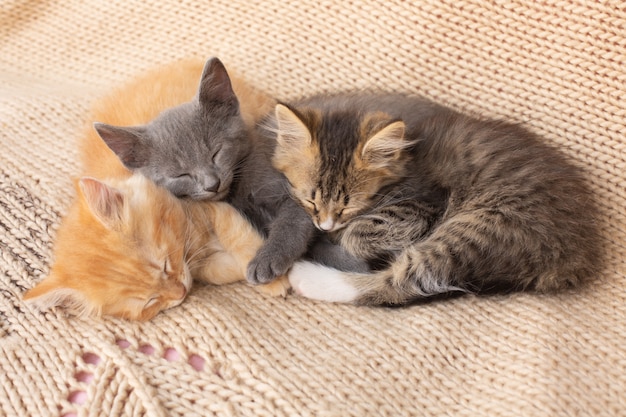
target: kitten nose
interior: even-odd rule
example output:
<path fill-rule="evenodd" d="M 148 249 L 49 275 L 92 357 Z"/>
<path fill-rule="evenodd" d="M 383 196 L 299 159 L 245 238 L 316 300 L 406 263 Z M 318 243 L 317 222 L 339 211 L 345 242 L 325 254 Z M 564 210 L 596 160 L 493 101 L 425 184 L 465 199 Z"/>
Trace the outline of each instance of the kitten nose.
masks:
<path fill-rule="evenodd" d="M 210 185 L 206 187 L 205 186 L 205 191 L 210 192 L 216 192 L 218 191 L 221 184 L 221 182 L 219 178 L 218 178 Z"/>
<path fill-rule="evenodd" d="M 319 223 L 318 227 L 323 231 L 329 231 L 333 229 L 335 225 L 335 223 L 330 217 L 323 222 Z"/>

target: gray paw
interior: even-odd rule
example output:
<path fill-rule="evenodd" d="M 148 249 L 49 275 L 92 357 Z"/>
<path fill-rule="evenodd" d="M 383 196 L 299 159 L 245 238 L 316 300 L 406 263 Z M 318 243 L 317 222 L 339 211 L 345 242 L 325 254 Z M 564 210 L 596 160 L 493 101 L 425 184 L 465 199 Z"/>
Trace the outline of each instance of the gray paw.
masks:
<path fill-rule="evenodd" d="M 291 266 L 292 261 L 276 254 L 271 255 L 262 250 L 260 250 L 249 264 L 247 270 L 247 281 L 250 283 L 255 285 L 268 283 L 280 275 L 284 275 Z"/>

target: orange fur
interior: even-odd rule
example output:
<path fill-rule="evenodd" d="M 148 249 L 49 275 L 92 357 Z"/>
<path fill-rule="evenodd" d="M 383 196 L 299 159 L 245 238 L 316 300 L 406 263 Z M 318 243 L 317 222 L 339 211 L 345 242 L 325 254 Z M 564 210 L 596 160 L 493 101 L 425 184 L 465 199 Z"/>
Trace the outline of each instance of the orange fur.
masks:
<path fill-rule="evenodd" d="M 82 143 L 83 177 L 76 184 L 77 195 L 58 232 L 54 252 L 55 261 L 47 277 L 24 295 L 24 299 L 44 309 L 59 305 L 71 308 L 79 314 L 111 315 L 133 320 L 148 320 L 162 310 L 180 304 L 190 289 L 192 278 L 217 285 L 243 280 L 247 264 L 262 244 L 261 236 L 234 208 L 225 203 L 183 202 L 139 174 L 132 175 L 90 126 Z M 121 126 L 145 124 L 166 109 L 190 100 L 196 92 L 204 63 L 199 61 L 183 61 L 147 73 L 100 101 L 92 113 L 92 119 Z M 257 123 L 264 114 L 273 108 L 273 100 L 236 77 L 231 77 L 231 82 L 240 102 L 242 116 L 249 125 Z M 272 295 L 284 295 L 289 288 L 285 277 L 257 289 Z"/>

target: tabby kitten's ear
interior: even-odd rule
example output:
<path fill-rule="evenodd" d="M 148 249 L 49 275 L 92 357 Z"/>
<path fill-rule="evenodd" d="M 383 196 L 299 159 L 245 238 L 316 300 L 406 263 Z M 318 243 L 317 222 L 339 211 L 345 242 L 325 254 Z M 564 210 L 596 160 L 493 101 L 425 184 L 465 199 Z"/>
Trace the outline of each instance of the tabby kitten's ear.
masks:
<path fill-rule="evenodd" d="M 205 65 L 202 73 L 198 95 L 200 104 L 206 109 L 211 109 L 215 104 L 222 105 L 226 105 L 232 107 L 234 111 L 238 111 L 238 101 L 233 89 L 229 76 L 223 64 L 218 58 L 215 57 L 208 60 Z"/>
<path fill-rule="evenodd" d="M 134 127 L 119 127 L 110 125 L 103 123 L 94 123 L 94 127 L 99 135 L 107 145 L 118 157 L 125 166 L 130 169 L 135 169 L 143 167 L 148 163 L 150 148 L 144 142 L 142 138 L 146 128 L 140 126 Z"/>
<path fill-rule="evenodd" d="M 370 135 L 363 147 L 361 155 L 363 160 L 369 167 L 378 169 L 387 168 L 400 158 L 404 149 L 412 145 L 414 143 L 405 139 L 405 123 L 402 121 L 392 121 Z"/>
<path fill-rule="evenodd" d="M 275 114 L 278 126 L 278 130 L 277 141 L 280 146 L 285 148 L 285 150 L 301 150 L 311 145 L 312 137 L 309 129 L 300 118 L 300 117 L 286 106 L 281 104 L 277 104 L 275 110 Z"/>
<path fill-rule="evenodd" d="M 79 188 L 89 208 L 94 215 L 103 225 L 109 229 L 117 229 L 123 222 L 124 218 L 125 196 L 121 191 L 102 182 L 96 179 L 88 177 L 83 177 L 78 181 Z"/>

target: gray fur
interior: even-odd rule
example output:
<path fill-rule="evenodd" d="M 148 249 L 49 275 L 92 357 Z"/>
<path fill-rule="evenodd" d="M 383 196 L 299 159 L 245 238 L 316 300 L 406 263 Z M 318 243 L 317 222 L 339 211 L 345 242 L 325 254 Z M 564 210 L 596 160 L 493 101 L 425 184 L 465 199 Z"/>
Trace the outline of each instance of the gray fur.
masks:
<path fill-rule="evenodd" d="M 165 111 L 145 126 L 129 127 L 116 127 L 98 123 L 94 126 L 102 138 L 128 168 L 142 173 L 177 196 L 195 199 L 225 200 L 231 203 L 250 219 L 267 239 L 249 266 L 247 280 L 253 284 L 266 283 L 287 272 L 295 260 L 305 253 L 316 230 L 307 215 L 289 196 L 284 179 L 268 162 L 273 148 L 273 136 L 266 135 L 256 139 L 257 133 L 246 126 L 240 114 L 239 105 L 224 66 L 216 57 L 208 61 L 202 75 L 198 94 L 194 100 Z"/>
<path fill-rule="evenodd" d="M 264 128 L 259 128 L 259 135 L 253 143 L 252 151 L 242 162 L 238 177 L 227 200 L 244 213 L 255 226 L 267 239 L 249 265 L 247 277 L 248 281 L 254 284 L 269 282 L 277 276 L 285 274 L 295 261 L 304 255 L 315 235 L 315 228 L 308 215 L 290 196 L 285 177 L 272 167 L 270 160 L 275 144 L 275 137 Z"/>
<path fill-rule="evenodd" d="M 191 101 L 165 111 L 145 126 L 119 127 L 96 123 L 95 128 L 105 142 L 120 158 L 127 168 L 138 171 L 178 196 L 199 200 L 204 199 L 221 200 L 228 194 L 238 162 L 249 152 L 249 132 L 239 113 L 239 105 L 223 66 L 220 61 L 215 58 L 208 61 L 203 72 L 199 94 Z"/>

